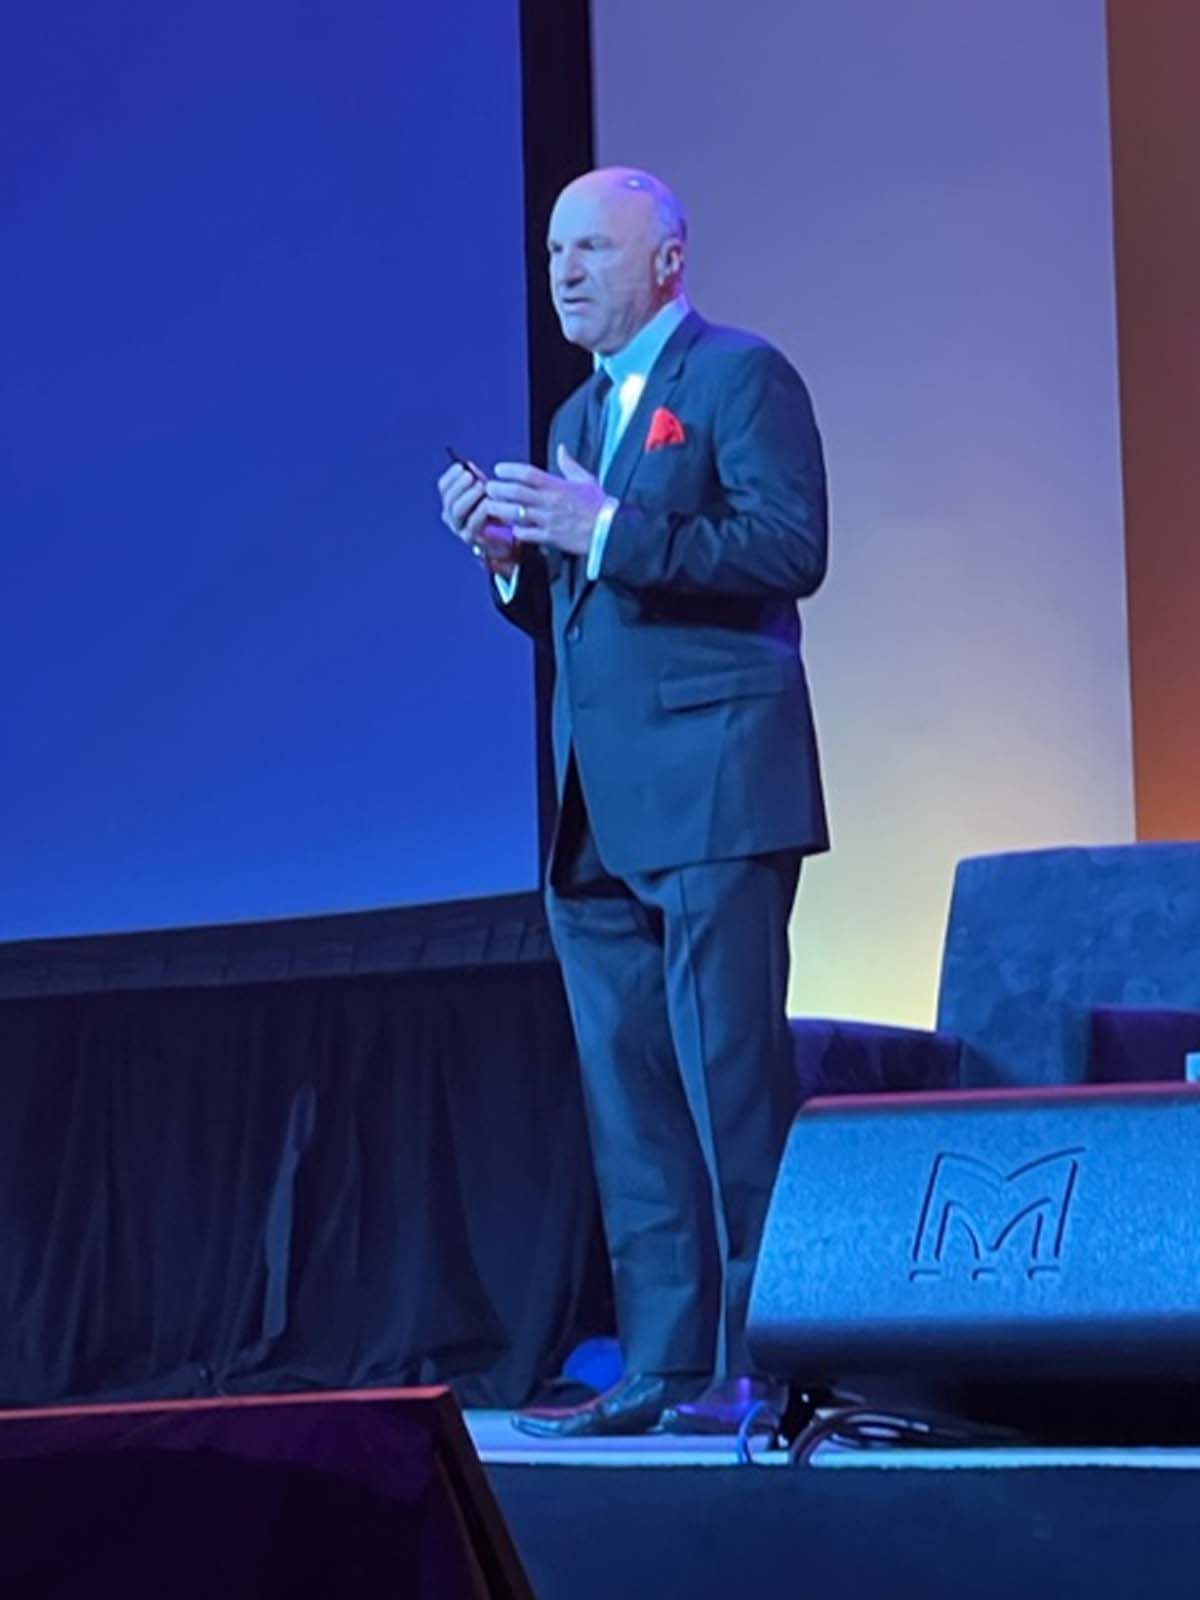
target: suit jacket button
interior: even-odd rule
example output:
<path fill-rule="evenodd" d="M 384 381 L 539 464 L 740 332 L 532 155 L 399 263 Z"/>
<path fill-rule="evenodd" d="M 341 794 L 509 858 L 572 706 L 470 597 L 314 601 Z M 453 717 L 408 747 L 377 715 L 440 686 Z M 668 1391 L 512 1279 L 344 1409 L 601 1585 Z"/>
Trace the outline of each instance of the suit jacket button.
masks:
<path fill-rule="evenodd" d="M 567 629 L 565 635 L 567 642 L 572 644 L 578 643 L 582 636 L 582 628 L 577 624 L 572 624 Z"/>

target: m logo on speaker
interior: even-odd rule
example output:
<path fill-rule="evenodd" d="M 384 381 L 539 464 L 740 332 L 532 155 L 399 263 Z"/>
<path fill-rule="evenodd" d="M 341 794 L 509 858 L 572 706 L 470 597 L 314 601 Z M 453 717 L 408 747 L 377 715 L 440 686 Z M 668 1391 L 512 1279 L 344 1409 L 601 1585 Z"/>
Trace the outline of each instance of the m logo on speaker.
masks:
<path fill-rule="evenodd" d="M 1002 1258 L 1020 1268 L 1031 1279 L 1059 1272 L 1067 1218 L 1077 1183 L 1084 1147 L 1071 1147 L 1047 1154 L 1006 1173 L 975 1157 L 948 1152 L 939 1153 L 933 1163 L 917 1225 L 910 1281 L 937 1278 L 962 1268 L 975 1281 L 996 1275 Z"/>

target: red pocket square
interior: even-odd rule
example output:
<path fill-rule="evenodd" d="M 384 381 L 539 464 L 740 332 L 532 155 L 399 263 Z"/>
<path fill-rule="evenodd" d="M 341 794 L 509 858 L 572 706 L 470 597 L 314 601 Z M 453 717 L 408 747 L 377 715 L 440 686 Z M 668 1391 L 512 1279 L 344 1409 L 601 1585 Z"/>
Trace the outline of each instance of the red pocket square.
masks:
<path fill-rule="evenodd" d="M 686 437 L 684 428 L 677 416 L 665 407 L 659 407 L 653 413 L 645 445 L 645 451 L 649 452 L 665 447 L 684 443 Z"/>

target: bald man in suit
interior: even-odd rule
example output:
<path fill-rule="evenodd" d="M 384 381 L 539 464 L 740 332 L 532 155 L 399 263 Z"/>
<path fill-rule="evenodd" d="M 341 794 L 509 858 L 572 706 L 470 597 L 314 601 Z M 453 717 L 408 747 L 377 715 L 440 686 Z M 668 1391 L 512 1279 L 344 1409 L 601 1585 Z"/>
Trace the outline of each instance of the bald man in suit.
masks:
<path fill-rule="evenodd" d="M 829 847 L 796 602 L 815 592 L 826 571 L 826 491 L 821 446 L 805 384 L 780 352 L 751 334 L 705 323 L 683 293 L 687 227 L 676 196 L 648 172 L 613 167 L 583 175 L 560 194 L 549 224 L 550 287 L 565 337 L 593 353 L 596 372 L 561 406 L 551 426 L 548 472 L 523 462 L 498 463 L 491 476 L 456 465 L 439 480 L 444 521 L 487 565 L 500 611 L 535 638 L 552 641 L 556 666 L 553 726 L 559 809 L 545 900 L 576 1032 L 626 1367 L 622 1383 L 584 1406 L 519 1412 L 517 1426 L 545 1436 L 735 1431 L 752 1405 L 781 1406 L 784 1395 L 751 1365 L 744 1340 L 749 1290 L 767 1204 L 796 1096 L 786 1018 L 789 919 L 803 858 Z"/>

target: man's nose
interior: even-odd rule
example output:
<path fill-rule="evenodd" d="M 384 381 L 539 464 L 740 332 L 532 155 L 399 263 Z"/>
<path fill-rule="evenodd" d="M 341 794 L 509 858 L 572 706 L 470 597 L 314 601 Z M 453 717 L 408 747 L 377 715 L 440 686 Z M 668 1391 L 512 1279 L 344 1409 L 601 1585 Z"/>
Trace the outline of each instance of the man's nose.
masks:
<path fill-rule="evenodd" d="M 582 279 L 584 275 L 582 262 L 579 257 L 572 255 L 565 255 L 560 257 L 557 281 L 561 287 L 569 287 L 577 285 Z"/>

